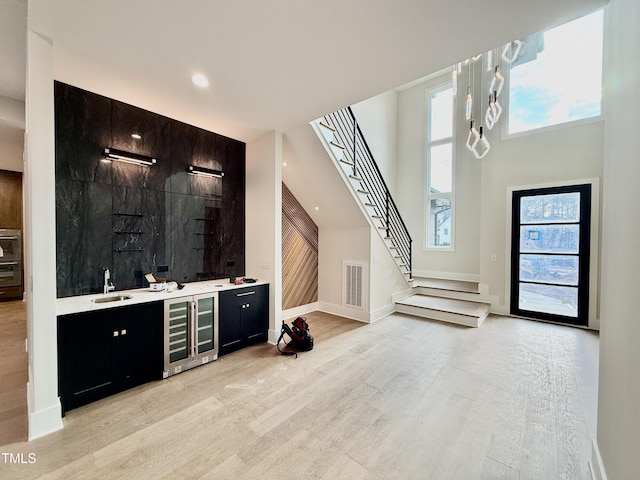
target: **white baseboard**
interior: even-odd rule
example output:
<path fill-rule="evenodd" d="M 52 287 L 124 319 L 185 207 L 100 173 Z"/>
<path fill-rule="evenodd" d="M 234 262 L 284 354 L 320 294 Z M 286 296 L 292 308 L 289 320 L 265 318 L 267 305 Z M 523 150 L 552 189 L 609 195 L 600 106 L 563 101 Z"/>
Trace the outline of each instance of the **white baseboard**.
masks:
<path fill-rule="evenodd" d="M 353 308 L 324 302 L 318 302 L 318 310 L 324 312 L 359 321 L 366 323 L 371 323 L 369 313 L 362 309 Z"/>
<path fill-rule="evenodd" d="M 419 277 L 434 278 L 446 280 L 465 281 L 470 282 L 474 282 L 478 283 L 480 280 L 479 274 L 462 273 L 448 272 L 443 272 L 424 270 L 420 270 L 414 269 L 412 272 L 413 277 Z"/>
<path fill-rule="evenodd" d="M 285 310 L 282 311 L 282 319 L 285 320 L 295 318 L 317 310 L 319 309 L 318 302 L 314 302 L 309 304 L 303 305 Z"/>
<path fill-rule="evenodd" d="M 370 313 L 370 324 L 385 317 L 395 312 L 396 308 L 395 303 L 391 303 L 374 311 Z"/>
<path fill-rule="evenodd" d="M 398 292 L 392 294 L 392 302 L 396 302 L 397 301 L 405 298 L 412 295 L 414 292 L 412 288 L 408 289 Z"/>
<path fill-rule="evenodd" d="M 56 398 L 54 405 L 51 406 L 45 409 L 33 412 L 31 410 L 31 405 L 29 405 L 29 416 L 28 427 L 29 429 L 28 440 L 31 441 L 49 434 L 64 428 L 61 412 L 62 412 L 61 406 L 59 398 Z M 29 394 L 27 398 L 31 398 Z"/>
<path fill-rule="evenodd" d="M 607 480 L 607 478 L 602 461 L 597 443 L 595 439 L 592 442 L 592 458 L 589 464 L 592 480 Z"/>

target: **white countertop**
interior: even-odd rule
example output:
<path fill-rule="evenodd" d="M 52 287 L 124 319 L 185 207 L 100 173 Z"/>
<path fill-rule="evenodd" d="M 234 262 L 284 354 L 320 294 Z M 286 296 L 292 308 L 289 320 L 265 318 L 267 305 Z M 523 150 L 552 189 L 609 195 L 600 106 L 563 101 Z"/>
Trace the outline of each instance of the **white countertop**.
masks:
<path fill-rule="evenodd" d="M 248 287 L 267 284 L 267 282 L 261 281 L 236 285 L 229 283 L 229 278 L 225 279 L 186 283 L 183 289 L 170 291 L 151 291 L 147 288 L 118 291 L 113 291 L 106 294 L 94 294 L 60 298 L 56 300 L 56 312 L 57 316 L 77 313 L 100 310 L 118 307 L 176 298 Z M 133 297 L 125 300 L 101 303 L 96 303 L 91 300 L 109 296 L 119 296 L 126 295 Z"/>

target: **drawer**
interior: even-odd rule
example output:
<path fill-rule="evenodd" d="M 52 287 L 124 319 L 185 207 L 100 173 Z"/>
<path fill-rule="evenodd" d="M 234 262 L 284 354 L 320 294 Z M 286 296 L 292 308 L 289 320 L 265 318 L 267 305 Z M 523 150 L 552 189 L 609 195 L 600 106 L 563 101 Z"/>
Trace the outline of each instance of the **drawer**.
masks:
<path fill-rule="evenodd" d="M 21 285 L 17 285 L 19 286 L 0 287 L 0 301 L 22 299 L 23 289 Z"/>

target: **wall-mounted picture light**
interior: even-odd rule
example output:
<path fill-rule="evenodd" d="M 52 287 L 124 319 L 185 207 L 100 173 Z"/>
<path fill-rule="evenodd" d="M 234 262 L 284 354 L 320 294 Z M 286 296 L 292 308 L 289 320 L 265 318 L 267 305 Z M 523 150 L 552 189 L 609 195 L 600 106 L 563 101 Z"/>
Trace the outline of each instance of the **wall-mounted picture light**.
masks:
<path fill-rule="evenodd" d="M 156 159 L 148 156 L 127 152 L 109 147 L 104 149 L 105 160 L 110 161 L 117 161 L 134 164 L 138 165 L 149 166 L 156 164 Z"/>
<path fill-rule="evenodd" d="M 209 177 L 222 178 L 224 175 L 223 171 L 211 169 L 191 165 L 186 168 L 187 173 L 195 175 L 205 176 Z"/>

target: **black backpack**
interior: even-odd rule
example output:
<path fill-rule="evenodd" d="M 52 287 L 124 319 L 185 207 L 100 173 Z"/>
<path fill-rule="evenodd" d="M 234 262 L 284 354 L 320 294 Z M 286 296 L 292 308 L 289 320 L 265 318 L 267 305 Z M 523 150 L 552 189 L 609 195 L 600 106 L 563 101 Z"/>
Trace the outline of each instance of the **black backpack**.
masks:
<path fill-rule="evenodd" d="M 277 345 L 278 350 L 281 354 L 288 355 L 295 355 L 297 359 L 297 351 L 309 351 L 313 349 L 314 344 L 314 340 L 309 331 L 309 326 L 304 317 L 297 317 L 292 323 L 291 328 L 283 320 L 281 334 L 278 340 Z M 287 346 L 291 347 L 294 351 L 284 351 L 280 349 L 280 344 L 281 340 Z M 289 336 L 290 340 L 288 344 L 284 338 L 285 333 Z"/>

